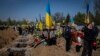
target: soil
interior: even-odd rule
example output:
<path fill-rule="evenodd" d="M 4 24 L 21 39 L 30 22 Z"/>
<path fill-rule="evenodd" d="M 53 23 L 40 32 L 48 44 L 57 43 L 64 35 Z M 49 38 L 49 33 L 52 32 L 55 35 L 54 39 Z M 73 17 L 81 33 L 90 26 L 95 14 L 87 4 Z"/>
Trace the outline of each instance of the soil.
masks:
<path fill-rule="evenodd" d="M 16 32 L 11 28 L 6 28 L 8 29 L 0 30 L 0 49 L 4 47 L 14 40 L 18 37 L 18 33 Z"/>

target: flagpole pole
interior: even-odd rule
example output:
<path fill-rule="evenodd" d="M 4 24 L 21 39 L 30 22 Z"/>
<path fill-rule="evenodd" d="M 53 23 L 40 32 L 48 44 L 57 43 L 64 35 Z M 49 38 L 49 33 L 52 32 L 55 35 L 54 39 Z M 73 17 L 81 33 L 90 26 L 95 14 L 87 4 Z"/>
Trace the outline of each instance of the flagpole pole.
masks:
<path fill-rule="evenodd" d="M 50 26 L 48 29 L 48 39 L 50 39 Z M 48 0 L 48 4 L 50 1 Z M 50 15 L 49 18 L 50 20 Z M 50 7 L 50 4 L 49 5 Z M 50 22 L 49 23 L 50 25 Z"/>
<path fill-rule="evenodd" d="M 48 39 L 50 39 L 50 27 L 48 27 Z M 49 18 L 50 20 L 50 17 Z M 49 23 L 50 25 L 50 22 Z"/>
<path fill-rule="evenodd" d="M 50 39 L 50 29 L 48 29 L 48 39 Z"/>

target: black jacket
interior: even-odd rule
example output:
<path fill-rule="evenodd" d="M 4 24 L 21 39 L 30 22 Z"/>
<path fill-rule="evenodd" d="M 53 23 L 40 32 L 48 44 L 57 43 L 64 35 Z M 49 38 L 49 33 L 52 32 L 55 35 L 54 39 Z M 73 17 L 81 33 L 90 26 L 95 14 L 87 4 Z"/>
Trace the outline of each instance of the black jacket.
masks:
<path fill-rule="evenodd" d="M 84 35 L 84 40 L 92 41 L 96 40 L 96 38 L 98 34 L 98 30 L 94 27 L 93 29 L 89 29 L 86 27 L 85 27 L 81 30 L 83 31 L 85 36 Z"/>
<path fill-rule="evenodd" d="M 65 26 L 64 35 L 65 38 L 71 38 L 71 27 L 67 26 Z"/>

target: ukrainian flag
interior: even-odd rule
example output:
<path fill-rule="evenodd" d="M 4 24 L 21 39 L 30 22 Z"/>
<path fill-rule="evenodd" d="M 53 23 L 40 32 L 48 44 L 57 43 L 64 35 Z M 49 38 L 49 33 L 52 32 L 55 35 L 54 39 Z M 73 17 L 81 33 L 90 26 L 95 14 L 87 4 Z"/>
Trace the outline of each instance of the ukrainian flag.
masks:
<path fill-rule="evenodd" d="M 89 3 L 87 3 L 86 8 L 87 8 L 86 11 L 87 15 L 85 17 L 85 23 L 90 23 L 89 14 Z"/>
<path fill-rule="evenodd" d="M 49 1 L 46 7 L 46 15 L 45 19 L 46 25 L 47 28 L 51 28 L 53 24 L 52 21 L 52 19 L 50 9 L 50 4 Z"/>

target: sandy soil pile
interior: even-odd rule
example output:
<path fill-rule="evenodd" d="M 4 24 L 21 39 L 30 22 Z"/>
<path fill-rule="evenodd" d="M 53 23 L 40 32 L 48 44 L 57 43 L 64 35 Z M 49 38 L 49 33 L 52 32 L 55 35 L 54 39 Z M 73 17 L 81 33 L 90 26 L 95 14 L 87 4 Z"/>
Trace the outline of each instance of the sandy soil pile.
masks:
<path fill-rule="evenodd" d="M 27 55 L 26 56 L 80 56 L 82 52 L 82 48 L 81 51 L 78 53 L 75 51 L 75 46 L 74 45 L 71 48 L 70 52 L 67 52 L 65 51 L 65 39 L 64 38 L 57 38 L 57 45 L 52 45 L 52 46 L 45 46 L 43 44 L 40 44 L 39 46 L 36 47 L 36 48 L 33 48 L 33 47 L 28 46 L 28 51 L 24 53 L 27 53 Z M 9 41 L 12 41 L 11 37 L 13 37 L 15 39 L 16 37 L 13 36 L 18 36 L 15 33 L 12 33 L 14 31 L 10 29 L 6 31 L 9 32 L 9 34 L 6 33 L 4 37 L 7 36 L 8 37 L 9 36 L 9 38 L 6 38 L 9 39 Z M 100 47 L 96 51 L 93 51 L 93 56 L 100 56 Z M 7 56 L 7 52 L 3 52 L 4 53 L 3 56 Z M 2 34 L 3 34 L 3 31 L 2 31 Z M 11 36 L 9 36 L 11 34 Z M 31 37 L 30 35 L 29 37 Z M 5 30 L 4 30 L 5 31 Z M 10 30 L 10 31 L 9 30 Z M 0 32 L 1 33 L 1 32 Z M 13 35 L 12 35 L 13 34 Z M 14 34 L 15 34 L 15 35 Z M 0 35 L 1 36 L 1 35 Z M 8 35 L 8 36 L 7 35 Z M 9 38 L 10 38 L 10 39 Z M 5 41 L 6 42 L 6 41 Z"/>
<path fill-rule="evenodd" d="M 42 44 L 38 46 L 35 48 L 31 49 L 31 51 L 30 51 L 32 56 L 73 56 L 74 53 L 74 56 L 77 56 L 77 54 L 73 48 L 71 49 L 70 53 L 66 52 L 65 49 L 65 40 L 62 38 L 58 38 L 57 41 L 57 45 L 47 46 L 43 46 Z"/>
<path fill-rule="evenodd" d="M 64 38 L 58 38 L 57 41 L 57 45 L 49 46 L 43 46 L 42 44 L 36 47 L 37 48 L 32 48 L 30 51 L 32 56 L 81 56 L 82 51 L 82 47 L 81 50 L 78 54 L 75 50 L 75 46 L 72 46 L 70 52 L 66 52 L 65 49 L 65 42 Z M 95 51 L 93 51 L 93 56 L 100 56 L 100 48 L 99 48 Z"/>
<path fill-rule="evenodd" d="M 18 35 L 13 29 L 9 28 L 8 29 L 2 30 L 0 30 L 0 48 L 4 48 L 3 47 L 8 44 L 14 40 L 18 37 Z"/>

